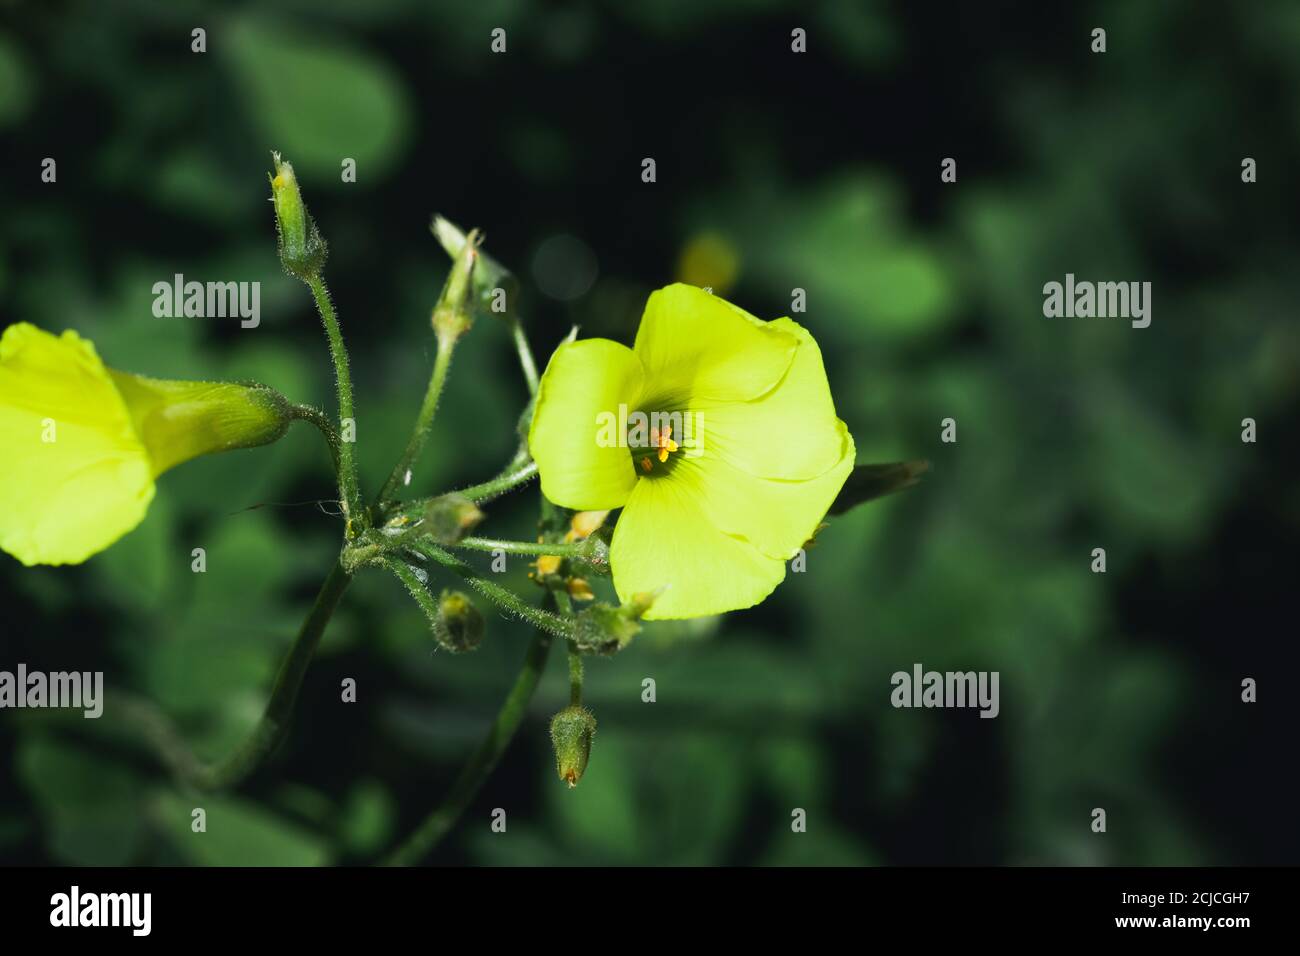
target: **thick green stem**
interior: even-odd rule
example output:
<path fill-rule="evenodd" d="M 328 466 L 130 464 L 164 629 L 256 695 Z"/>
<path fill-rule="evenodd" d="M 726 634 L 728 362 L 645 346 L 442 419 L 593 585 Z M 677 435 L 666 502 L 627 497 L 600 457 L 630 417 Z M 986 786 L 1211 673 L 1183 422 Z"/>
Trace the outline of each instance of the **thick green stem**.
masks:
<path fill-rule="evenodd" d="M 115 700 L 115 709 L 123 719 L 134 724 L 181 783 L 200 790 L 217 790 L 232 787 L 243 780 L 277 749 L 287 734 L 298 693 L 308 666 L 329 621 L 352 577 L 337 562 L 322 585 L 313 605 L 279 670 L 264 712 L 258 724 L 241 745 L 220 761 L 206 764 L 194 755 L 169 720 L 155 706 L 123 696 Z"/>
<path fill-rule="evenodd" d="M 381 503 L 391 498 L 399 489 L 407 486 L 411 469 L 418 458 L 427 439 L 443 391 L 455 344 L 455 337 L 439 336 L 434 366 L 423 402 L 418 413 L 415 427 L 404 451 L 382 489 L 377 500 Z"/>
<path fill-rule="evenodd" d="M 355 434 L 355 415 L 348 357 L 335 312 L 326 285 L 318 273 L 306 279 L 324 325 L 335 370 L 340 423 L 346 428 L 346 423 L 351 422 Z M 360 494 L 352 445 L 345 435 L 339 446 L 339 488 L 349 539 L 354 532 L 353 519 L 361 513 Z"/>
<path fill-rule="evenodd" d="M 403 843 L 394 850 L 384 862 L 390 866 L 405 866 L 417 864 L 427 856 L 448 832 L 473 799 L 504 753 L 520 724 L 541 677 L 552 640 L 548 631 L 538 629 L 527 651 L 523 665 L 486 735 L 459 774 L 444 799 Z"/>
<path fill-rule="evenodd" d="M 216 789 L 230 786 L 240 781 L 274 751 L 286 736 L 295 704 L 305 673 L 336 607 L 351 580 L 351 575 L 336 562 L 319 591 L 315 601 L 277 675 L 267 706 L 259 723 L 245 743 L 232 754 L 217 764 L 206 767 L 196 783 L 204 789 Z"/>

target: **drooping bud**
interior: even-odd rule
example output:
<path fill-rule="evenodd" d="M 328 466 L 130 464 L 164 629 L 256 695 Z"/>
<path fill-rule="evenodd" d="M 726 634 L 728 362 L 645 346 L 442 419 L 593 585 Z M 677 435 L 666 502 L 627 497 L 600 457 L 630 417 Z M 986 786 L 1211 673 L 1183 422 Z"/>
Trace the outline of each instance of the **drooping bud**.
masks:
<path fill-rule="evenodd" d="M 432 326 L 440 341 L 454 342 L 471 329 L 473 321 L 473 277 L 481 256 L 478 250 L 479 234 L 472 230 L 456 255 L 431 319 Z"/>
<path fill-rule="evenodd" d="M 282 264 L 290 274 L 305 281 L 318 274 L 326 259 L 327 248 L 304 204 L 292 165 L 281 159 L 279 153 L 272 152 L 275 173 L 270 178 L 279 239 L 279 252 Z"/>
<path fill-rule="evenodd" d="M 640 630 L 640 620 L 649 609 L 657 595 L 649 592 L 634 595 L 619 607 L 600 602 L 596 603 L 577 614 L 575 620 L 574 642 L 580 651 L 594 654 L 611 655 L 625 647 Z"/>
<path fill-rule="evenodd" d="M 596 730 L 597 723 L 593 715 L 582 706 L 569 706 L 555 715 L 549 728 L 556 760 L 557 775 L 572 788 L 576 785 L 584 773 L 589 760 L 591 746 Z"/>
<path fill-rule="evenodd" d="M 430 499 L 424 510 L 424 530 L 437 544 L 452 545 L 458 542 L 484 518 L 484 514 L 473 501 L 460 494 L 453 492 Z"/>
<path fill-rule="evenodd" d="M 496 260 L 479 250 L 477 263 L 472 280 L 472 299 L 476 309 L 481 312 L 503 315 L 511 310 L 518 285 L 514 276 Z M 455 261 L 469 242 L 469 237 L 450 221 L 439 215 L 435 215 L 431 224 L 431 230 L 448 255 Z"/>
<path fill-rule="evenodd" d="M 164 380 L 108 369 L 108 373 L 123 399 L 135 430 L 149 453 L 154 476 L 202 454 L 260 446 L 277 440 L 284 435 L 292 419 L 289 402 L 276 390 L 257 384 Z"/>
<path fill-rule="evenodd" d="M 438 601 L 438 615 L 433 628 L 434 635 L 439 644 L 452 653 L 460 653 L 472 650 L 482 641 L 485 629 L 484 619 L 467 595 L 459 591 L 443 590 Z"/>

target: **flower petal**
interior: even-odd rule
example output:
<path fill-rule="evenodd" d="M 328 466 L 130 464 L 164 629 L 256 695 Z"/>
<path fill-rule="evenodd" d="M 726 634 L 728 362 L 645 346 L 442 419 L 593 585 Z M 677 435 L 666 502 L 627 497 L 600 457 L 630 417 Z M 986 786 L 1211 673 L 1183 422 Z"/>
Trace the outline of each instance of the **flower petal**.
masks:
<path fill-rule="evenodd" d="M 645 616 L 648 620 L 699 617 L 753 606 L 765 599 L 784 578 L 785 562 L 764 555 L 748 542 L 720 531 L 711 521 L 691 483 L 674 475 L 639 480 L 615 527 L 611 548 L 611 566 L 615 588 L 623 602 L 634 594 L 661 591 Z"/>
<path fill-rule="evenodd" d="M 5 450 L 0 468 L 0 547 L 27 565 L 78 563 L 110 545 L 141 522 L 154 493 L 151 464 L 146 450 L 134 431 L 127 408 L 92 345 L 70 330 L 58 338 L 24 322 L 7 328 L 0 342 L 0 444 Z"/>
<path fill-rule="evenodd" d="M 696 400 L 748 400 L 766 392 L 782 379 L 794 358 L 799 339 L 788 329 L 760 320 L 724 300 L 695 287 L 678 283 L 656 291 L 650 296 L 633 346 L 646 371 L 647 401 L 658 406 L 650 411 L 685 406 Z"/>
<path fill-rule="evenodd" d="M 747 541 L 767 556 L 782 561 L 788 560 L 811 537 L 852 471 L 855 460 L 855 447 L 846 425 L 836 422 L 841 455 L 834 465 L 818 476 L 803 480 L 770 479 L 753 476 L 722 457 L 710 454 L 693 461 L 679 462 L 672 478 L 687 482 L 713 524 L 724 532 Z"/>
<path fill-rule="evenodd" d="M 837 418 L 819 347 L 809 332 L 790 318 L 780 318 L 768 324 L 796 336 L 800 344 L 787 373 L 772 390 L 747 402 L 722 402 L 696 401 L 691 408 L 704 428 L 704 452 L 723 457 L 734 466 L 754 476 L 775 479 L 807 479 L 821 476 L 841 462 L 844 444 L 844 424 Z"/>
<path fill-rule="evenodd" d="M 620 403 L 635 411 L 645 378 L 641 363 L 633 351 L 611 340 L 595 338 L 566 343 L 554 352 L 540 383 L 528 444 L 538 468 L 543 494 L 553 503 L 577 510 L 603 510 L 623 506 L 637 481 L 632 456 L 614 427 L 607 430 L 610 415 L 617 421 Z"/>

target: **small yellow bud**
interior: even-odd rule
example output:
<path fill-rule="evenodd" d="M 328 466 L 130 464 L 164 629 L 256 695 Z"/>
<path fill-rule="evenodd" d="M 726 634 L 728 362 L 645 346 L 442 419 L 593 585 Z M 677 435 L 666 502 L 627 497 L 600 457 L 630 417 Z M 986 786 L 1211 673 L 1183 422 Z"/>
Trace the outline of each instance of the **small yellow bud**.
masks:
<path fill-rule="evenodd" d="M 565 534 L 565 541 L 570 542 L 585 539 L 602 526 L 609 514 L 609 510 L 601 511 L 583 511 L 575 513 L 572 517 L 570 530 Z"/>
<path fill-rule="evenodd" d="M 534 564 L 536 568 L 536 578 L 541 579 L 558 573 L 562 561 L 562 557 L 551 555 L 541 555 Z"/>
<path fill-rule="evenodd" d="M 587 581 L 581 578 L 570 578 L 566 583 L 566 588 L 568 593 L 573 599 L 581 601 L 588 601 L 593 600 L 595 596 Z"/>

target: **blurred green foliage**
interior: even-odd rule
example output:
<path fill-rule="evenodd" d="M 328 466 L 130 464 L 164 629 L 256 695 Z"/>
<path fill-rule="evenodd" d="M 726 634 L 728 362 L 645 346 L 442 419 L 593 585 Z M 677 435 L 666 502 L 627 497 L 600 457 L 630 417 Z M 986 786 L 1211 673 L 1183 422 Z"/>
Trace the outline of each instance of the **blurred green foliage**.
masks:
<path fill-rule="evenodd" d="M 787 314 L 798 287 L 861 461 L 933 460 L 921 486 L 837 518 L 771 601 L 725 619 L 650 626 L 625 653 L 588 665 L 587 704 L 601 721 L 587 774 L 572 792 L 556 781 L 545 726 L 568 697 L 561 660 L 553 660 L 515 746 L 435 860 L 487 864 L 1294 863 L 1293 797 L 1276 759 L 1293 746 L 1278 710 L 1239 704 L 1239 680 L 1290 667 L 1275 621 L 1289 606 L 1300 505 L 1294 480 L 1299 335 L 1291 173 L 1300 158 L 1300 15 L 1282 1 L 1214 8 L 1108 1 L 1065 12 L 999 3 L 935 16 L 881 3 L 676 2 L 656 4 L 298 0 L 223 5 L 129 2 L 0 6 L 0 134 L 6 138 L 0 245 L 2 315 L 89 336 L 110 364 L 157 376 L 261 379 L 297 401 L 332 404 L 326 350 L 304 289 L 278 271 L 266 180 L 272 148 L 292 160 L 332 253 L 327 269 L 355 365 L 363 487 L 373 492 L 403 445 L 433 358 L 428 318 L 447 263 L 426 229 L 432 211 L 488 231 L 488 248 L 522 277 L 529 334 L 542 361 L 571 325 L 630 342 L 647 291 L 672 280 L 683 250 L 707 235 L 720 293 L 763 317 Z M 0 714 L 0 859 L 24 862 L 314 865 L 371 860 L 433 806 L 488 723 L 522 658 L 527 632 L 493 613 L 480 651 L 441 655 L 400 586 L 377 572 L 359 577 L 325 636 L 285 751 L 235 795 L 182 794 L 114 723 Z M 202 755 L 222 754 L 256 722 L 275 668 L 338 544 L 327 455 L 316 435 L 297 429 L 276 446 L 193 462 L 166 476 L 144 525 L 80 569 L 27 569 L 0 559 L 0 667 L 104 669 L 107 683 L 158 703 Z M 504 328 L 483 319 L 459 349 L 444 407 L 412 486 L 424 493 L 491 476 L 507 459 L 524 394 Z M 262 326 L 152 317 L 151 285 L 174 274 L 262 282 Z M 1000 671 L 1002 715 L 891 709 L 889 675 L 920 661 L 927 669 Z M 1041 285 L 1064 275 L 1154 282 L 1154 324 L 1042 318 Z M 536 249 L 560 233 L 578 238 L 600 265 L 594 286 L 571 302 L 546 299 L 531 270 Z M 533 538 L 535 490 L 492 505 L 492 533 Z M 1089 55 L 1088 30 L 1108 26 L 1109 53 Z M 791 26 L 809 30 L 809 54 L 788 53 Z M 58 158 L 58 185 L 38 184 L 42 157 Z M 1260 421 L 1260 445 L 1239 442 L 1244 416 Z M 959 183 L 939 183 L 941 157 L 958 158 Z M 509 53 L 489 54 L 489 31 L 506 26 Z M 1243 155 L 1258 158 L 1259 183 L 1240 183 Z M 657 157 L 659 182 L 640 183 L 641 157 Z M 489 831 L 491 808 L 508 809 L 507 835 Z M 1104 838 L 1087 828 L 1095 806 L 1110 814 Z M 1107 575 L 1088 572 L 1095 546 L 1108 549 Z M 511 563 L 507 583 L 528 590 L 523 559 Z M 190 573 L 191 548 L 207 549 L 207 573 Z M 189 52 L 193 27 L 207 29 L 207 54 Z M 342 678 L 358 680 L 358 703 L 340 702 Z M 945 417 L 958 420 L 958 443 L 938 441 Z M 342 159 L 356 159 L 358 183 L 340 182 Z M 791 833 L 792 809 L 807 810 L 807 833 Z M 641 703 L 643 677 L 657 681 L 657 703 Z M 192 831 L 192 808 L 206 809 L 206 834 Z"/>

